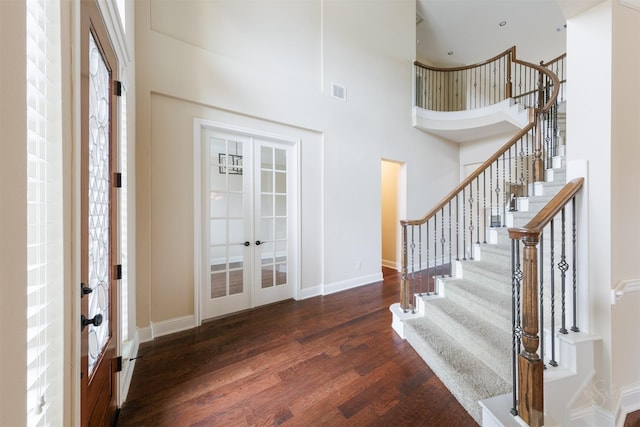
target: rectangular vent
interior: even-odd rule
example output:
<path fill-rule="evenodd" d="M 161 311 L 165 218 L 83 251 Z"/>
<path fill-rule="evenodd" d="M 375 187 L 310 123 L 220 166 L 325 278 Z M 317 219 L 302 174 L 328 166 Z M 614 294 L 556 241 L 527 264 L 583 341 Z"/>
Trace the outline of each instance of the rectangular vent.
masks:
<path fill-rule="evenodd" d="M 346 88 L 335 83 L 332 83 L 332 96 L 341 100 L 346 101 Z"/>

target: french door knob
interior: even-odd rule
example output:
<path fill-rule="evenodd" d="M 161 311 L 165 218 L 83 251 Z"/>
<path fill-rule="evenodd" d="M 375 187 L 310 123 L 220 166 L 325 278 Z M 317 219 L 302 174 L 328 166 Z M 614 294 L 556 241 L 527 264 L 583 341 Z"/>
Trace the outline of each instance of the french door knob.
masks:
<path fill-rule="evenodd" d="M 254 243 L 259 246 L 260 245 L 263 243 L 259 240 L 258 240 Z"/>
<path fill-rule="evenodd" d="M 88 319 L 85 315 L 81 315 L 81 321 L 82 329 L 91 324 L 92 324 L 96 327 L 100 326 L 103 322 L 103 318 L 102 314 L 96 314 L 92 319 Z"/>
<path fill-rule="evenodd" d="M 250 247 L 250 242 L 249 241 L 245 241 L 244 244 L 244 246 L 248 247 L 249 245 Z"/>

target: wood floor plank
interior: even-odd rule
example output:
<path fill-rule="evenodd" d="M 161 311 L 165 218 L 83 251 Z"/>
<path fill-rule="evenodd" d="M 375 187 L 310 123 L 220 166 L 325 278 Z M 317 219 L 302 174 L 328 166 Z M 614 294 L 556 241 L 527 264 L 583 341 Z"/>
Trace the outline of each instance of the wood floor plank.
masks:
<path fill-rule="evenodd" d="M 390 426 L 473 426 L 477 425 L 412 348 L 391 329 L 391 314 L 388 307 L 399 298 L 399 273 L 384 268 L 385 281 L 331 295 L 299 301 L 290 300 L 206 322 L 201 327 L 156 339 L 141 346 L 127 400 L 121 409 L 118 426 Z"/>

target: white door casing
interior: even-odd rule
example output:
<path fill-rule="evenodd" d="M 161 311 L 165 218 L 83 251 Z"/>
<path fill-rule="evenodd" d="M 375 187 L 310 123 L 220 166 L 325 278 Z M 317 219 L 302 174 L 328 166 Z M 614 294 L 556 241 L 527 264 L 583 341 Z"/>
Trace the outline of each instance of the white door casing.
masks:
<path fill-rule="evenodd" d="M 297 296 L 299 291 L 299 268 L 298 141 L 252 130 L 238 128 L 197 119 L 194 123 L 194 300 L 196 326 L 204 319 L 216 317 Z"/>

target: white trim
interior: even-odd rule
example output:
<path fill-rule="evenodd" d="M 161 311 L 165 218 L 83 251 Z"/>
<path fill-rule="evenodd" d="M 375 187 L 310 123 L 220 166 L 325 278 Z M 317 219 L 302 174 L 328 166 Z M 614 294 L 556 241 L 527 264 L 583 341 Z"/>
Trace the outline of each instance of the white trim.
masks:
<path fill-rule="evenodd" d="M 619 3 L 624 6 L 640 11 L 640 0 L 619 0 Z"/>
<path fill-rule="evenodd" d="M 325 284 L 323 287 L 323 295 L 326 295 L 350 289 L 378 282 L 383 280 L 382 271 L 377 273 L 366 276 L 362 276 L 342 281 L 329 284 Z"/>
<path fill-rule="evenodd" d="M 139 343 L 143 343 L 151 341 L 158 337 L 194 328 L 199 325 L 194 324 L 196 320 L 194 315 L 187 315 L 159 322 L 151 322 L 150 326 L 138 329 L 136 334 L 139 340 Z"/>
<path fill-rule="evenodd" d="M 399 272 L 400 270 L 401 272 L 401 265 L 398 263 L 394 261 L 382 259 L 382 266 L 385 267 L 393 269 Z"/>
<path fill-rule="evenodd" d="M 117 4 L 112 0 L 97 0 L 98 5 L 108 31 L 110 38 L 119 60 L 123 62 L 127 65 L 131 62 L 131 57 L 129 47 L 127 43 L 126 35 L 118 9 Z"/>
<path fill-rule="evenodd" d="M 200 119 L 194 119 L 193 162 L 193 167 L 194 173 L 193 177 L 194 189 L 193 195 L 194 211 L 194 236 L 200 236 L 202 232 L 202 163 L 201 159 L 202 143 L 202 129 L 205 125 L 207 121 Z M 203 277 L 202 270 L 202 253 L 203 251 L 201 239 L 194 238 L 194 312 L 195 326 L 200 326 L 202 321 L 201 306 L 201 297 L 200 297 L 202 286 L 201 278 Z"/>
<path fill-rule="evenodd" d="M 202 180 L 203 167 L 202 162 L 203 130 L 208 129 L 218 132 L 224 132 L 248 138 L 252 140 L 263 139 L 267 142 L 279 144 L 286 144 L 293 161 L 288 176 L 292 176 L 295 181 L 295 216 L 295 236 L 289 238 L 294 244 L 293 252 L 288 263 L 289 270 L 297 283 L 292 287 L 290 296 L 298 300 L 300 296 L 301 276 L 300 260 L 301 246 L 301 176 L 299 169 L 301 159 L 300 146 L 302 139 L 244 127 L 240 127 L 200 118 L 194 118 L 193 160 L 194 199 L 194 318 L 196 327 L 201 324 L 204 312 L 205 297 L 203 295 L 202 279 L 205 275 L 202 259 L 206 250 L 204 242 L 198 237 L 203 235 L 202 221 L 203 207 L 202 203 L 204 190 Z M 254 290 L 252 287 L 249 306 L 254 307 L 256 299 Z"/>
<path fill-rule="evenodd" d="M 121 406 L 126 400 L 130 386 L 135 366 L 135 359 L 137 355 L 139 347 L 139 342 L 138 331 L 134 335 L 133 339 L 126 341 L 122 347 L 122 357 L 123 369 L 120 374 L 120 392 L 118 397 L 119 401 L 119 406 Z"/>
<path fill-rule="evenodd" d="M 152 321 L 150 326 L 152 333 L 152 338 L 160 337 L 166 335 L 182 331 L 196 327 L 195 322 L 195 315 L 187 315 L 155 323 Z"/>
<path fill-rule="evenodd" d="M 616 406 L 615 413 L 616 427 L 623 427 L 627 415 L 632 412 L 640 410 L 640 382 L 638 384 L 621 389 L 619 397 Z"/>
<path fill-rule="evenodd" d="M 607 411 L 596 405 L 586 406 L 571 411 L 568 417 L 569 419 L 569 425 L 574 426 L 588 426 L 611 427 L 615 425 L 613 416 Z"/>
<path fill-rule="evenodd" d="M 301 300 L 323 295 L 322 290 L 323 287 L 320 285 L 309 288 L 303 288 L 299 291 L 298 296 L 299 297 L 295 299 Z"/>
<path fill-rule="evenodd" d="M 152 341 L 154 338 L 151 326 L 147 326 L 149 327 L 138 328 L 136 334 L 140 343 L 144 343 Z"/>
<path fill-rule="evenodd" d="M 640 291 L 640 278 L 636 278 L 634 279 L 628 279 L 619 281 L 616 285 L 611 291 L 611 304 L 613 305 L 622 298 L 625 294 Z"/>

